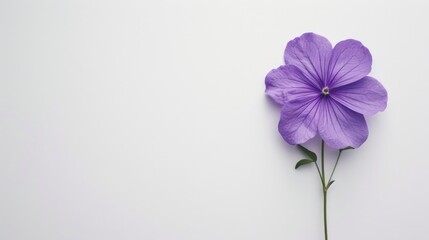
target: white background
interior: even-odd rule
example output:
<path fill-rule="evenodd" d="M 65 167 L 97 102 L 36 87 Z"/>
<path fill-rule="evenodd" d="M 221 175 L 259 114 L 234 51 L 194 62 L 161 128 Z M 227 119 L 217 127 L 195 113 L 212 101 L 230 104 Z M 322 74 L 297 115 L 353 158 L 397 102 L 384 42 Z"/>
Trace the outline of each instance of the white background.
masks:
<path fill-rule="evenodd" d="M 429 235 L 429 142 L 428 79 L 429 59 L 428 1 L 231 1 L 0 1 L 0 239 L 11 240 L 37 239 L 46 240 L 70 239 L 229 240 L 323 239 L 322 216 L 322 193 L 315 167 L 307 166 L 296 171 L 293 166 L 302 156 L 295 147 L 287 145 L 278 133 L 279 108 L 264 95 L 264 78 L 267 72 L 283 63 L 283 51 L 288 41 L 308 31 L 324 35 L 334 43 L 349 38 L 361 40 L 373 54 L 373 70 L 370 75 L 381 81 L 388 91 L 389 99 L 386 111 L 368 119 L 370 137 L 360 149 L 345 152 L 338 166 L 328 198 L 330 240 L 394 239 L 427 240 Z M 305 146 L 318 151 L 320 140 L 316 139 Z M 328 151 L 328 166 L 332 167 L 334 152 Z"/>

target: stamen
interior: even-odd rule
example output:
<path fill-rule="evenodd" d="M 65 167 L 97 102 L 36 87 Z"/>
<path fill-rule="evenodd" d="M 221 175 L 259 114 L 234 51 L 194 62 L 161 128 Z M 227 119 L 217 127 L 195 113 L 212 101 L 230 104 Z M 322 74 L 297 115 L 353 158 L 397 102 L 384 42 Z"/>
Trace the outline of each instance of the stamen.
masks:
<path fill-rule="evenodd" d="M 328 95 L 329 93 L 329 88 L 328 87 L 324 87 L 322 90 L 322 92 L 324 95 Z"/>

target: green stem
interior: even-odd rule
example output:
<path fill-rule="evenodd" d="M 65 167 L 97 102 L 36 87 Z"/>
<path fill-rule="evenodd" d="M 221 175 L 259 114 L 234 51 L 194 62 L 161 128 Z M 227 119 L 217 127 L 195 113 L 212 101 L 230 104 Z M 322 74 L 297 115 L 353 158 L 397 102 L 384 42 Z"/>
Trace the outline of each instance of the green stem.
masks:
<path fill-rule="evenodd" d="M 327 219 L 327 190 L 328 189 L 324 190 L 324 228 L 325 236 L 325 240 L 328 240 Z"/>
<path fill-rule="evenodd" d="M 321 158 L 322 176 L 323 191 L 324 207 L 324 224 L 325 240 L 328 240 L 327 223 L 327 191 L 328 191 L 325 180 L 324 161 L 324 141 L 322 140 L 321 154 Z"/>
<path fill-rule="evenodd" d="M 325 178 L 324 163 L 324 140 L 322 140 L 321 156 L 321 160 L 322 176 L 324 186 L 326 186 L 325 183 Z"/>
<path fill-rule="evenodd" d="M 339 153 L 334 167 L 329 179 L 328 183 L 331 182 L 332 177 L 335 171 L 339 160 L 342 152 L 342 150 L 339 150 Z"/>
<path fill-rule="evenodd" d="M 318 166 L 317 162 L 314 162 L 316 166 L 320 179 L 321 179 L 322 187 L 324 186 L 324 182 L 320 171 L 319 164 Z"/>

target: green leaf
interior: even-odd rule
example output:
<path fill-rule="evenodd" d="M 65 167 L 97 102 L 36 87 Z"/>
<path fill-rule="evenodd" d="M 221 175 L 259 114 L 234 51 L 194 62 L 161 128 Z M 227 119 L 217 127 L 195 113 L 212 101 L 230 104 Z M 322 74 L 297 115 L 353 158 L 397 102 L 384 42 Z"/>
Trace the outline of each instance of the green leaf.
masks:
<path fill-rule="evenodd" d="M 303 159 L 299 161 L 298 161 L 295 167 L 295 169 L 296 169 L 303 165 L 315 162 L 314 160 L 307 159 Z"/>
<path fill-rule="evenodd" d="M 350 146 L 347 147 L 339 150 L 342 151 L 343 151 L 351 149 L 356 149 Z"/>
<path fill-rule="evenodd" d="M 335 181 L 336 180 L 332 180 L 328 183 L 327 188 L 328 190 L 329 188 Z"/>
<path fill-rule="evenodd" d="M 317 155 L 313 152 L 309 150 L 301 145 L 297 144 L 299 145 L 297 145 L 300 150 L 311 159 L 314 161 L 317 161 Z"/>

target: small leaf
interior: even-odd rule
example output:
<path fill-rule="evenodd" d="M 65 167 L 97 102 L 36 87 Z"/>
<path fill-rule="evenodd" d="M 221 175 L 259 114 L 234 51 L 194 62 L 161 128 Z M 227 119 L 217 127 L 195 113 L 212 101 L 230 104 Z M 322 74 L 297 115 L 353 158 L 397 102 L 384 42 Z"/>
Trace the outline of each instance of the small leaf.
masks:
<path fill-rule="evenodd" d="M 295 167 L 295 169 L 296 169 L 303 165 L 315 162 L 314 160 L 307 159 L 303 159 L 299 161 L 298 161 Z"/>
<path fill-rule="evenodd" d="M 297 145 L 299 149 L 311 159 L 314 161 L 317 161 L 317 155 L 313 152 L 304 147 L 303 146 L 298 144 L 299 145 Z"/>
<path fill-rule="evenodd" d="M 335 181 L 336 180 L 332 180 L 328 183 L 327 188 L 328 190 L 329 188 Z"/>
<path fill-rule="evenodd" d="M 351 149 L 356 149 L 350 146 L 347 147 L 339 150 L 342 151 L 343 151 Z"/>

